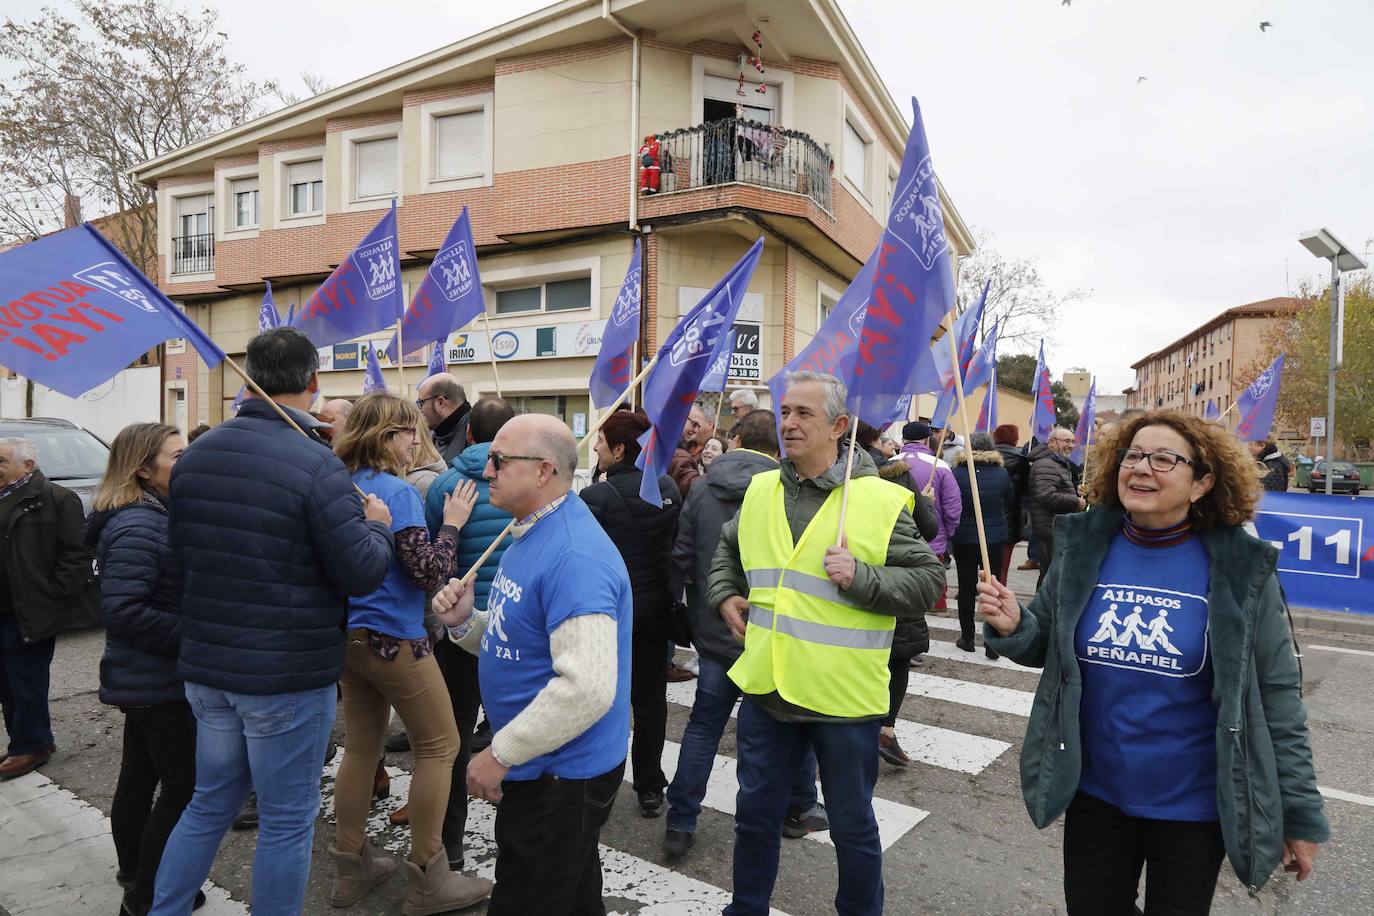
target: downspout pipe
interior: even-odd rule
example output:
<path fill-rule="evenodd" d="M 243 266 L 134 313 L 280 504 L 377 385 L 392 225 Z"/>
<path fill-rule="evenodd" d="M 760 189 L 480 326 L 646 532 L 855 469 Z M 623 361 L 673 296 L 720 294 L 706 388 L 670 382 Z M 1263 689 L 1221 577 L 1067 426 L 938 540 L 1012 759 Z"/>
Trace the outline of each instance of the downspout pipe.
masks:
<path fill-rule="evenodd" d="M 631 107 L 630 117 L 628 229 L 632 232 L 638 231 L 638 200 L 637 179 L 638 175 L 637 152 L 641 138 L 640 131 L 641 51 L 641 43 L 639 34 L 625 25 L 612 13 L 610 0 L 602 0 L 602 19 L 609 23 L 632 39 Z"/>

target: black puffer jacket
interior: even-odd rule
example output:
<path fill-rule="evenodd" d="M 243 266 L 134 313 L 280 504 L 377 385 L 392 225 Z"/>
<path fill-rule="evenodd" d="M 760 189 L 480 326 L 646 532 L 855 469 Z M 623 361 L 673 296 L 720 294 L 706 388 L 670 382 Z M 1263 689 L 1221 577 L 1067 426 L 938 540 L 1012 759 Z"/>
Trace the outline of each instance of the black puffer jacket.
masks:
<path fill-rule="evenodd" d="M 868 449 L 869 454 L 878 466 L 878 473 L 881 478 L 902 485 L 913 493 L 914 501 L 912 516 L 923 539 L 929 542 L 939 534 L 939 525 L 932 500 L 920 491 L 905 462 L 898 460 L 888 461 L 879 451 Z M 896 619 L 891 657 L 899 662 L 908 661 L 915 656 L 930 651 L 929 626 L 923 614 L 919 617 L 906 617 Z"/>
<path fill-rule="evenodd" d="M 1261 486 L 1265 491 L 1286 492 L 1288 488 L 1290 467 L 1288 460 L 1281 454 L 1276 446 L 1270 445 L 1256 457 L 1262 475 Z"/>
<path fill-rule="evenodd" d="M 1003 466 L 1003 458 L 998 451 L 982 451 L 972 453 L 976 466 L 980 501 L 986 538 L 989 544 L 1009 544 L 1007 522 L 1007 505 L 1012 489 L 1011 478 Z M 973 505 L 968 460 L 970 453 L 966 449 L 954 460 L 953 473 L 960 490 L 963 506 L 960 522 L 951 539 L 956 544 L 978 544 L 976 517 Z"/>
<path fill-rule="evenodd" d="M 179 457 L 172 474 L 168 533 L 184 577 L 182 612 L 185 622 L 177 672 L 183 680 L 220 690 L 257 695 L 292 693 L 335 685 L 344 670 L 347 597 L 367 595 L 379 588 L 392 559 L 394 540 L 387 525 L 366 521 L 361 500 L 345 467 L 325 444 L 292 428 L 261 400 L 248 399 L 234 418 L 205 433 Z"/>
<path fill-rule="evenodd" d="M 680 516 L 673 557 L 671 594 L 676 598 L 684 593 L 693 625 L 693 643 L 701 654 L 723 665 L 733 665 L 744 648 L 733 636 L 715 608 L 706 607 L 704 593 L 723 524 L 737 515 L 747 489 L 755 474 L 778 468 L 777 459 L 757 451 L 742 448 L 729 451 L 715 459 L 704 477 L 692 487 Z"/>
<path fill-rule="evenodd" d="M 183 685 L 175 670 L 184 620 L 180 615 L 180 584 L 173 553 L 168 542 L 166 507 L 149 493 L 139 502 L 118 509 L 95 512 L 89 518 L 86 531 L 87 544 L 95 551 L 100 571 L 101 606 L 108 634 L 100 666 L 100 701 L 118 706 L 149 706 L 185 700 Z"/>
<path fill-rule="evenodd" d="M 1002 458 L 1011 482 L 1011 489 L 1007 498 L 1007 516 L 1008 544 L 1014 544 L 1024 539 L 1026 535 L 1022 530 L 1023 506 L 1029 483 L 1029 462 L 1019 447 L 1012 445 L 1000 444 L 995 447 Z"/>
<path fill-rule="evenodd" d="M 1030 453 L 1030 515 L 1035 532 L 1051 532 L 1055 516 L 1082 511 L 1074 480 L 1072 470 L 1067 461 L 1050 451 L 1046 444 L 1039 444 Z"/>
<path fill-rule="evenodd" d="M 670 588 L 671 559 L 682 502 L 678 488 L 671 478 L 664 476 L 658 479 L 663 508 L 655 507 L 638 497 L 643 473 L 631 463 L 621 462 L 608 469 L 604 480 L 583 489 L 579 494 L 618 549 L 628 570 L 632 587 L 635 619 L 666 615 L 673 597 Z"/>

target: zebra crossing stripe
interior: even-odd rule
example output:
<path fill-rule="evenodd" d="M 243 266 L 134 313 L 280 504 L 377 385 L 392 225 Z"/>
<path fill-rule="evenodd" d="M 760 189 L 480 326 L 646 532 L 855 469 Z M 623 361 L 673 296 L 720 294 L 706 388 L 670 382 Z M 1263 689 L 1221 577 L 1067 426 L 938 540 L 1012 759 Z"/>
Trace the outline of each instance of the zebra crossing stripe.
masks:
<path fill-rule="evenodd" d="M 0 796 L 0 910 L 27 916 L 65 916 L 89 912 L 113 913 L 119 910 L 124 891 L 115 881 L 117 862 L 108 818 L 97 808 L 36 771 L 8 782 Z M 207 900 L 199 916 L 247 916 L 248 906 L 230 898 L 225 890 L 208 882 L 204 888 Z"/>
<path fill-rule="evenodd" d="M 603 896 L 608 906 L 608 916 L 654 913 L 675 916 L 703 916 L 720 913 L 731 900 L 731 894 L 723 889 L 603 844 L 599 847 L 602 865 Z M 494 880 L 497 850 L 494 838 L 495 807 L 483 800 L 470 797 L 465 835 L 466 873 Z M 409 851 L 409 830 L 390 827 L 387 817 L 408 800 L 411 776 L 403 768 L 386 767 L 392 778 L 391 797 L 373 802 L 366 828 L 374 843 L 394 855 L 404 857 Z M 341 754 L 325 768 L 324 812 L 331 824 L 334 819 L 333 778 L 342 759 Z M 770 916 L 788 916 L 784 912 L 770 908 Z"/>
<path fill-rule="evenodd" d="M 989 660 L 981 651 L 967 652 L 960 649 L 951 642 L 931 639 L 930 650 L 925 654 L 929 657 L 962 662 L 984 667 L 992 667 L 1029 673 L 1039 676 L 1042 669 L 1017 664 L 1004 657 Z"/>
<path fill-rule="evenodd" d="M 1024 717 L 1029 716 L 1034 697 L 1034 692 L 1011 689 L 912 671 L 909 675 L 907 691 L 908 695 L 944 701 Z"/>
<path fill-rule="evenodd" d="M 1012 746 L 1006 742 L 928 725 L 899 718 L 895 727 L 896 736 L 903 749 L 911 759 L 930 765 L 973 775 L 980 773 Z M 668 683 L 668 702 L 691 708 L 695 698 L 695 684 L 691 682 Z M 732 709 L 731 716 L 737 712 Z"/>
<path fill-rule="evenodd" d="M 930 814 L 925 810 L 874 796 L 872 806 L 878 826 L 881 845 L 885 851 Z M 702 805 L 733 817 L 739 788 L 736 776 L 736 759 L 715 754 Z M 677 768 L 681 747 L 677 742 L 666 741 L 662 758 L 664 772 L 671 779 Z M 807 839 L 833 846 L 833 842 L 827 830 L 808 834 Z M 627 759 L 626 782 L 631 781 L 634 775 Z"/>

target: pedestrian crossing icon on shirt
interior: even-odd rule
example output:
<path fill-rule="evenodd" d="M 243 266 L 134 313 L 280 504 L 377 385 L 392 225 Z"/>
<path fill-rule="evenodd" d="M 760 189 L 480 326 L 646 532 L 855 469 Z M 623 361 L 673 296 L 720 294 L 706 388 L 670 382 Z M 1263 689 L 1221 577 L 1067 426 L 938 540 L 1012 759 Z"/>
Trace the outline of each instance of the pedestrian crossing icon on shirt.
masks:
<path fill-rule="evenodd" d="M 1202 670 L 1207 658 L 1208 634 L 1207 601 L 1203 596 L 1160 589 L 1099 584 L 1094 599 L 1085 610 L 1078 636 L 1078 654 L 1080 661 L 1174 677 L 1190 677 Z"/>

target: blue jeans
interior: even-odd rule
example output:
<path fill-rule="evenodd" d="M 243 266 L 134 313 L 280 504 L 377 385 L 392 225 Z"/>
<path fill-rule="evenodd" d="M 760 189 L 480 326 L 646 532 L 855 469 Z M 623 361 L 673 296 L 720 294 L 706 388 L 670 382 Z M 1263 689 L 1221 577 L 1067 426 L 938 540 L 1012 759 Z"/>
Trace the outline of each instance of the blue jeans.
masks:
<path fill-rule="evenodd" d="M 8 753 L 13 756 L 41 754 L 54 744 L 49 706 L 50 669 L 55 650 L 55 637 L 30 643 L 25 643 L 16 616 L 0 614 L 0 699 L 6 731 L 9 737 Z"/>
<path fill-rule="evenodd" d="M 746 695 L 739 711 L 737 732 L 739 789 L 736 808 L 736 832 L 733 865 L 734 895 L 725 916 L 766 916 L 778 866 L 781 828 L 787 807 L 788 787 L 773 774 L 795 772 L 809 744 L 816 754 L 832 839 L 836 848 L 839 878 L 835 907 L 838 916 L 880 916 L 883 910 L 882 850 L 871 797 L 877 779 L 879 722 L 842 723 L 785 723 L 773 718 Z"/>
<path fill-rule="evenodd" d="M 252 878 L 253 916 L 294 916 L 302 911 L 311 858 L 314 827 L 321 800 L 320 784 L 322 763 L 335 716 L 337 698 L 335 685 L 295 693 L 259 696 L 233 693 L 189 683 L 184 688 L 197 720 L 195 793 L 168 841 L 157 876 L 155 900 L 150 916 L 187 916 L 196 892 L 205 881 L 223 837 L 242 807 L 250 789 L 256 789 L 260 822 Z"/>
<path fill-rule="evenodd" d="M 683 734 L 676 773 L 666 793 L 669 806 L 665 829 L 690 833 L 695 831 L 715 754 L 727 722 L 741 691 L 728 676 L 726 666 L 700 654 L 696 694 L 689 720 Z M 808 748 L 791 788 L 788 809 L 792 812 L 810 811 L 817 802 L 815 753 Z"/>

